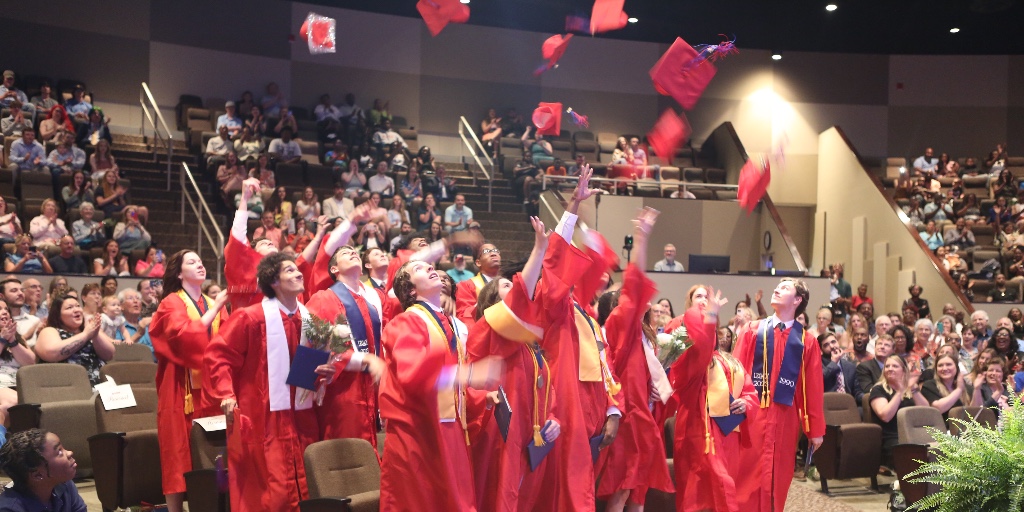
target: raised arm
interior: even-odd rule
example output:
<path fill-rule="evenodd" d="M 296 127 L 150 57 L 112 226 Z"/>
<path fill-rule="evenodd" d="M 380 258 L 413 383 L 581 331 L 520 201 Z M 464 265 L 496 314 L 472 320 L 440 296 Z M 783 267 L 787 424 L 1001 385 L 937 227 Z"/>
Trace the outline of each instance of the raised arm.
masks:
<path fill-rule="evenodd" d="M 542 221 L 537 217 L 530 217 L 531 223 L 533 227 L 535 236 L 535 242 L 527 261 L 522 271 L 522 278 L 529 296 L 533 297 L 540 275 L 548 243 L 548 236 L 550 233 L 545 231 L 545 227 Z"/>

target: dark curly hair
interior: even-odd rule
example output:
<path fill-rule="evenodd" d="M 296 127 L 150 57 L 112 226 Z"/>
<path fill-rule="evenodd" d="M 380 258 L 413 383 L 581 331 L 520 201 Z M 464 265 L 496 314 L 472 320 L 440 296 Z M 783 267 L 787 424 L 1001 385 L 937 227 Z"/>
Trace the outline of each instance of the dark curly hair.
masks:
<path fill-rule="evenodd" d="M 21 491 L 27 491 L 29 475 L 38 468 L 46 464 L 46 460 L 43 451 L 48 431 L 36 428 L 15 433 L 9 436 L 7 441 L 0 449 L 0 467 L 13 481 L 14 487 Z"/>
<path fill-rule="evenodd" d="M 393 290 L 401 305 L 404 310 L 414 305 L 417 299 L 415 292 L 415 286 L 412 282 L 411 278 L 410 265 L 418 262 L 410 261 L 401 266 L 395 275 L 393 282 Z"/>
<path fill-rule="evenodd" d="M 287 261 L 294 262 L 295 258 L 287 254 L 281 253 L 275 253 L 266 256 L 260 261 L 257 267 L 257 282 L 260 289 L 264 296 L 270 298 L 276 298 L 276 291 L 272 288 L 272 284 L 278 281 L 282 264 Z"/>

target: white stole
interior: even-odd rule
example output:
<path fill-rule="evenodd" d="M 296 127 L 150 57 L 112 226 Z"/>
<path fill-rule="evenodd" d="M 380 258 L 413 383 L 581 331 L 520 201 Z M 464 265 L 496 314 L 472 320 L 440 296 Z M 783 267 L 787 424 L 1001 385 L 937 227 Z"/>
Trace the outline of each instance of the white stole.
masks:
<path fill-rule="evenodd" d="M 661 363 L 654 352 L 652 342 L 642 335 L 642 342 L 647 364 L 651 377 L 652 384 L 657 391 L 661 402 L 665 404 L 674 392 L 672 387 Z"/>
<path fill-rule="evenodd" d="M 289 393 L 289 387 L 286 383 L 291 364 L 287 337 L 281 316 L 282 307 L 276 298 L 264 298 L 262 304 L 266 325 L 266 347 L 267 355 L 269 403 L 271 412 L 286 410 L 292 409 Z M 300 400 L 300 388 L 295 388 L 295 411 L 312 408 L 313 393 L 307 392 L 304 400 Z M 305 325 L 309 320 L 309 314 L 307 310 L 302 304 L 298 302 L 298 310 Z M 309 345 L 303 328 L 299 345 Z"/>

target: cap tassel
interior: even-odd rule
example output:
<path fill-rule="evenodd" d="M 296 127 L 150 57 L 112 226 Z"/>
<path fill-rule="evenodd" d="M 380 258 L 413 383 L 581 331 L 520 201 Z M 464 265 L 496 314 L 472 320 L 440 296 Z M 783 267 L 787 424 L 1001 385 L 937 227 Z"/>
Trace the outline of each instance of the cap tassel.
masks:
<path fill-rule="evenodd" d="M 534 424 L 534 432 L 533 441 L 535 446 L 539 447 L 545 444 L 541 434 L 541 429 L 540 425 Z"/>
<path fill-rule="evenodd" d="M 194 410 L 193 399 L 191 392 L 187 392 L 184 398 L 184 413 L 187 415 L 193 414 Z"/>

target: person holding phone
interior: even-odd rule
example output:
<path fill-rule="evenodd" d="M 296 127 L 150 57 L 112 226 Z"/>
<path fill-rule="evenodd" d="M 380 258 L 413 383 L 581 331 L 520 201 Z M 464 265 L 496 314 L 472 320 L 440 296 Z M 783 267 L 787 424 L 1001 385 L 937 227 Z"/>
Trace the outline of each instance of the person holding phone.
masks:
<path fill-rule="evenodd" d="M 164 276 L 164 255 L 162 250 L 158 249 L 154 246 L 150 246 L 146 250 L 144 258 L 137 261 L 135 268 L 135 275 L 140 277 L 161 278 Z"/>
<path fill-rule="evenodd" d="M 15 244 L 16 253 L 8 254 L 4 264 L 6 272 L 23 273 L 52 273 L 53 271 L 48 260 L 43 256 L 36 246 L 32 245 L 32 238 L 28 235 L 22 234 L 17 237 Z"/>

